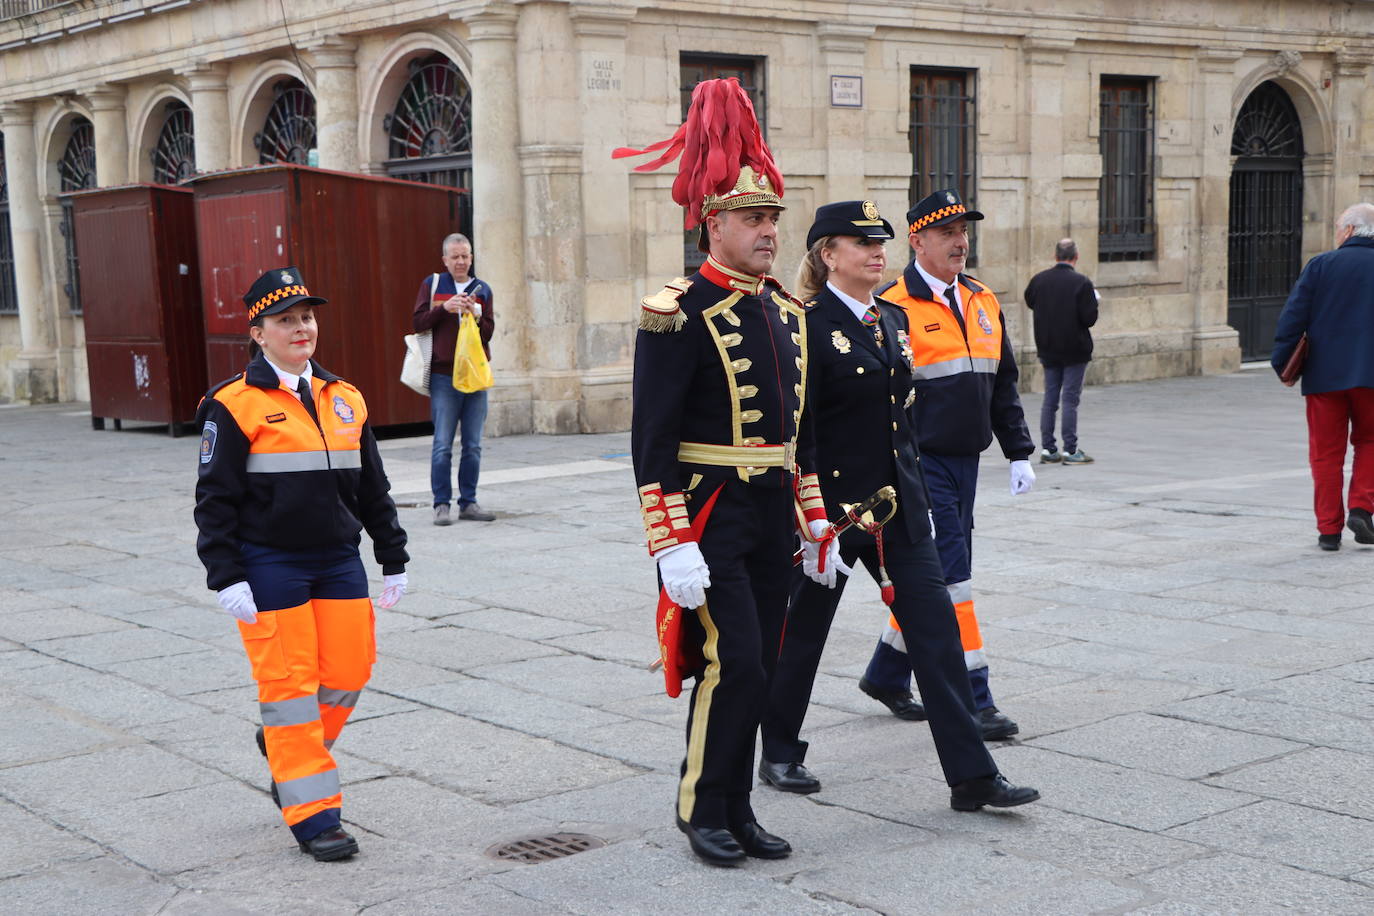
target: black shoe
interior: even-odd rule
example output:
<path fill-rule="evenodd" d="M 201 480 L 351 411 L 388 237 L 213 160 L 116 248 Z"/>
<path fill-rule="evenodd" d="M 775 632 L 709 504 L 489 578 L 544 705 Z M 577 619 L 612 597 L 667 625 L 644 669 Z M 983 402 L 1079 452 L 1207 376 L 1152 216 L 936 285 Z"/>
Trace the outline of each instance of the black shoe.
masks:
<path fill-rule="evenodd" d="M 256 731 L 256 742 L 261 754 L 266 760 L 267 756 L 264 729 L 260 726 Z M 279 811 L 282 807 L 275 781 L 270 781 L 270 795 Z"/>
<path fill-rule="evenodd" d="M 1318 541 L 1319 548 L 1325 551 L 1336 551 L 1340 549 L 1341 541 L 1341 533 L 1334 534 L 1319 534 Z M 1357 542 L 1360 540 L 1357 534 Z"/>
<path fill-rule="evenodd" d="M 309 840 L 299 842 L 300 851 L 311 854 L 318 861 L 333 861 L 353 856 L 360 850 L 355 839 L 341 828 L 334 828 L 324 832 Z"/>
<path fill-rule="evenodd" d="M 978 717 L 984 741 L 991 741 L 1007 739 L 1019 733 L 1019 725 L 993 706 L 978 711 Z"/>
<path fill-rule="evenodd" d="M 747 856 L 764 859 L 780 859 L 788 857 L 793 849 L 787 841 L 768 832 L 755 821 L 742 825 L 729 831 Z"/>
<path fill-rule="evenodd" d="M 869 696 L 885 705 L 895 717 L 909 721 L 921 721 L 927 719 L 923 705 L 915 701 L 912 693 L 908 690 L 887 690 L 876 687 L 861 677 L 859 681 L 859 689 Z"/>
<path fill-rule="evenodd" d="M 821 787 L 820 780 L 816 777 L 800 762 L 776 763 L 761 758 L 758 772 L 761 780 L 783 791 L 805 794 L 817 792 Z"/>
<path fill-rule="evenodd" d="M 1369 510 L 1353 508 L 1348 513 L 1347 526 L 1354 534 L 1356 543 L 1363 544 L 1374 544 L 1374 518 Z M 1339 535 L 1336 536 L 1339 541 Z"/>
<path fill-rule="evenodd" d="M 732 867 L 740 864 L 746 859 L 746 854 L 735 837 L 725 828 L 698 827 L 687 823 L 679 817 L 677 821 L 678 827 L 686 836 L 693 852 L 706 863 L 722 867 Z"/>
<path fill-rule="evenodd" d="M 1032 788 L 1011 785 L 1001 773 L 991 776 L 970 780 L 951 787 L 950 807 L 956 811 L 971 812 L 976 811 L 985 806 L 1004 808 L 1018 806 L 1039 800 L 1041 796 L 1038 791 Z"/>

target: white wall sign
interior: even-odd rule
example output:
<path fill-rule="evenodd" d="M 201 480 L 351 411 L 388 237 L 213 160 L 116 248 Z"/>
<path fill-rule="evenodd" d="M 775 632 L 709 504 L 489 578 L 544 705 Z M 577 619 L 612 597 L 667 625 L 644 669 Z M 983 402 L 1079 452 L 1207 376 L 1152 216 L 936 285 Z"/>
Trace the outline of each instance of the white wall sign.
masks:
<path fill-rule="evenodd" d="M 831 107 L 846 107 L 861 108 L 863 104 L 862 76 L 851 76 L 834 75 L 830 76 L 831 84 Z"/>

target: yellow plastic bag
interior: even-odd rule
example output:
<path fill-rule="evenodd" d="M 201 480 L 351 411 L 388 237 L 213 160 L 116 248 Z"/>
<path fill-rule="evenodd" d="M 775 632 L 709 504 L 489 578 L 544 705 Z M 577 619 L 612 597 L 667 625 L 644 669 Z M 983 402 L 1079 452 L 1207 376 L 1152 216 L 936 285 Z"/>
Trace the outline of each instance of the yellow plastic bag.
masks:
<path fill-rule="evenodd" d="M 452 380 L 455 389 L 464 393 L 472 393 L 492 387 L 494 383 L 493 375 L 480 338 L 480 333 L 475 317 L 469 313 L 465 313 L 461 318 L 457 341 Z"/>

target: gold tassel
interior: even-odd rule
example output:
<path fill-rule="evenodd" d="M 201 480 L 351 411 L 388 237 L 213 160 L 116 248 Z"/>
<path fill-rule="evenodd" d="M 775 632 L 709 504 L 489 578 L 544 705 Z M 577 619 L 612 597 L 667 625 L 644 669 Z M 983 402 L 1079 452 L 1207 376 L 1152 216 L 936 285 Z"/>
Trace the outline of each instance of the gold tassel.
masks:
<path fill-rule="evenodd" d="M 659 312 L 642 307 L 639 325 L 640 329 L 652 333 L 666 333 L 680 331 L 687 320 L 687 316 L 679 308 L 669 313 Z"/>

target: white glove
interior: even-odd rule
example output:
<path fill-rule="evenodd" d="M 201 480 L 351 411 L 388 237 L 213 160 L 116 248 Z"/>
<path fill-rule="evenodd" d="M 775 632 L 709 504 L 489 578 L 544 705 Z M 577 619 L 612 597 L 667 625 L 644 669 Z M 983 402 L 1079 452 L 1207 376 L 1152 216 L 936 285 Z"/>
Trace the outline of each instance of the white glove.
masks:
<path fill-rule="evenodd" d="M 826 544 L 824 559 L 824 570 L 821 569 L 822 562 L 821 545 L 819 541 L 803 540 L 803 572 L 815 582 L 829 588 L 836 587 L 838 571 L 842 571 L 847 575 L 852 575 L 853 571 L 840 557 L 838 537 L 832 537 Z M 830 528 L 829 523 L 821 520 L 811 520 L 808 525 L 813 538 L 823 538 Z"/>
<path fill-rule="evenodd" d="M 696 542 L 686 542 L 657 553 L 656 558 L 664 589 L 671 600 L 684 609 L 696 608 L 705 603 L 705 590 L 711 586 L 709 569 Z"/>
<path fill-rule="evenodd" d="M 1010 467 L 1010 494 L 1014 496 L 1020 495 L 1030 491 L 1036 479 L 1036 476 L 1028 459 L 1012 460 Z"/>
<path fill-rule="evenodd" d="M 217 596 L 218 603 L 229 614 L 245 623 L 251 624 L 256 622 L 258 612 L 251 589 L 247 581 L 240 581 L 218 591 Z"/>
<path fill-rule="evenodd" d="M 403 572 L 398 574 L 384 575 L 382 592 L 376 603 L 380 607 L 384 609 L 393 608 L 407 591 L 408 575 Z"/>

